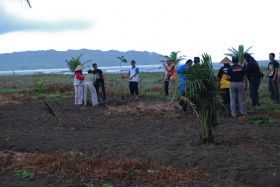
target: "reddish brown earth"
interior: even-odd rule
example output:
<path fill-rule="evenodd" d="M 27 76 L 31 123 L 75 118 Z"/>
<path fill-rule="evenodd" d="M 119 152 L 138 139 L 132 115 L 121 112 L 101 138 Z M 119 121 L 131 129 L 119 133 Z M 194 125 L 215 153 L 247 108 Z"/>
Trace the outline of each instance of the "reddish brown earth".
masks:
<path fill-rule="evenodd" d="M 187 170 L 196 171 L 202 175 L 191 182 L 180 184 L 185 186 L 280 186 L 280 124 L 258 126 L 244 121 L 226 120 L 215 130 L 215 139 L 216 145 L 197 145 L 198 135 L 198 128 L 194 116 L 181 112 L 177 105 L 170 105 L 167 101 L 154 99 L 141 99 L 136 101 L 129 101 L 111 100 L 105 105 L 94 107 L 74 107 L 71 100 L 64 100 L 52 101 L 51 105 L 63 119 L 64 126 L 59 128 L 54 117 L 45 112 L 42 102 L 37 101 L 0 107 L 0 154 L 31 153 L 46 155 L 58 152 L 80 152 L 89 157 L 93 155 L 97 158 L 105 158 L 109 160 L 117 160 L 123 157 L 131 159 L 143 159 L 167 168 L 169 167 L 179 172 Z M 15 171 L 7 169 L 8 165 L 4 165 L 4 161 L 0 159 L 0 186 L 16 186 L 85 186 L 85 182 L 78 179 L 59 181 L 55 175 L 45 175 L 37 174 L 33 180 L 25 180 L 15 175 Z M 118 178 L 108 178 L 116 186 L 148 186 L 148 183 L 139 183 L 135 181 L 123 181 Z M 102 185 L 102 181 L 96 181 L 95 185 Z M 157 186 L 156 182 L 149 186 Z M 169 184 L 174 186 L 179 184 Z"/>

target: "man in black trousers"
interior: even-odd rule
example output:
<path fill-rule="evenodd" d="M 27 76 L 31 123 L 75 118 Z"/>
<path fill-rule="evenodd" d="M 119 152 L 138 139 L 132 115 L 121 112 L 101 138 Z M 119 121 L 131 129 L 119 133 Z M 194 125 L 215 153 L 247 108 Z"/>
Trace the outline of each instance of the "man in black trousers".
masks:
<path fill-rule="evenodd" d="M 105 87 L 104 75 L 101 69 L 98 69 L 97 64 L 95 63 L 92 64 L 93 69 L 93 73 L 98 75 L 96 80 L 94 84 L 94 86 L 95 86 L 98 99 L 99 102 L 100 100 L 99 87 L 101 87 L 102 96 L 103 98 L 103 102 L 107 101 L 106 100 L 106 96 Z"/>

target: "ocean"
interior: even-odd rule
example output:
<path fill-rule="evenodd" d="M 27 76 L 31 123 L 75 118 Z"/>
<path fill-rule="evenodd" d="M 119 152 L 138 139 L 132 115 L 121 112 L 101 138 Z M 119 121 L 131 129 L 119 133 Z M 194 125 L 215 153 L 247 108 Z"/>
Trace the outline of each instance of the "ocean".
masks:
<path fill-rule="evenodd" d="M 0 76 L 8 76 L 27 75 L 31 75 L 50 74 L 63 74 L 67 75 L 68 74 L 72 74 L 72 72 L 67 68 L 63 68 L 61 69 L 42 69 L 26 70 L 22 70 L 4 71 L 0 71 Z M 112 66 L 108 67 L 97 67 L 100 69 L 105 73 L 127 73 L 130 67 L 132 66 L 122 66 L 122 68 L 119 66 Z M 163 72 L 164 70 L 162 64 L 157 64 L 153 65 L 138 65 L 140 72 Z M 221 64 L 215 63 L 213 63 L 213 68 L 215 69 L 219 69 L 221 66 Z M 85 69 L 85 74 L 87 70 L 88 69 Z"/>

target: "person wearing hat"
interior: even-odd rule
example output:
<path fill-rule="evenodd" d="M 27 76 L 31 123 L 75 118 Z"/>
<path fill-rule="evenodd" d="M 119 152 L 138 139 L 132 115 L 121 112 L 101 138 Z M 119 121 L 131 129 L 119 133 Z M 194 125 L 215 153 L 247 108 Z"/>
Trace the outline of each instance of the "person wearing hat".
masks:
<path fill-rule="evenodd" d="M 217 77 L 218 79 L 218 85 L 220 90 L 220 94 L 224 105 L 226 106 L 227 112 L 229 115 L 230 113 L 230 85 L 229 74 L 229 70 L 231 67 L 230 62 L 231 64 L 231 60 L 228 58 L 226 57 L 220 62 L 224 65 L 219 69 Z"/>
<path fill-rule="evenodd" d="M 175 63 L 173 59 L 169 58 L 168 60 L 167 58 L 167 64 L 163 63 L 163 66 L 165 69 L 169 74 L 169 88 L 170 98 L 172 102 L 175 98 L 176 99 L 177 94 L 176 81 L 176 68 Z"/>
<path fill-rule="evenodd" d="M 84 77 L 82 73 L 83 68 L 82 65 L 78 65 L 75 70 L 74 75 L 73 84 L 75 91 L 75 104 L 76 106 L 84 104 L 83 103 L 83 94 L 84 96 L 83 92 L 84 88 L 83 89 L 84 85 Z"/>

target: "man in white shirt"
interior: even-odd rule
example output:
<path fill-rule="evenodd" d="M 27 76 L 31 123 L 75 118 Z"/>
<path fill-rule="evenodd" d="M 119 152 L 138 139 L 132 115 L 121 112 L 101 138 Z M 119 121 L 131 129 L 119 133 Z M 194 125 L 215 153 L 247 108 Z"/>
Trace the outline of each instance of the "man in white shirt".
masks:
<path fill-rule="evenodd" d="M 135 60 L 132 60 L 131 63 L 131 67 L 132 65 L 131 70 L 130 68 L 128 73 L 129 81 L 129 86 L 130 92 L 133 98 L 138 99 L 138 94 L 139 96 L 138 89 L 139 73 L 139 69 L 140 68 L 136 67 L 136 63 Z"/>

